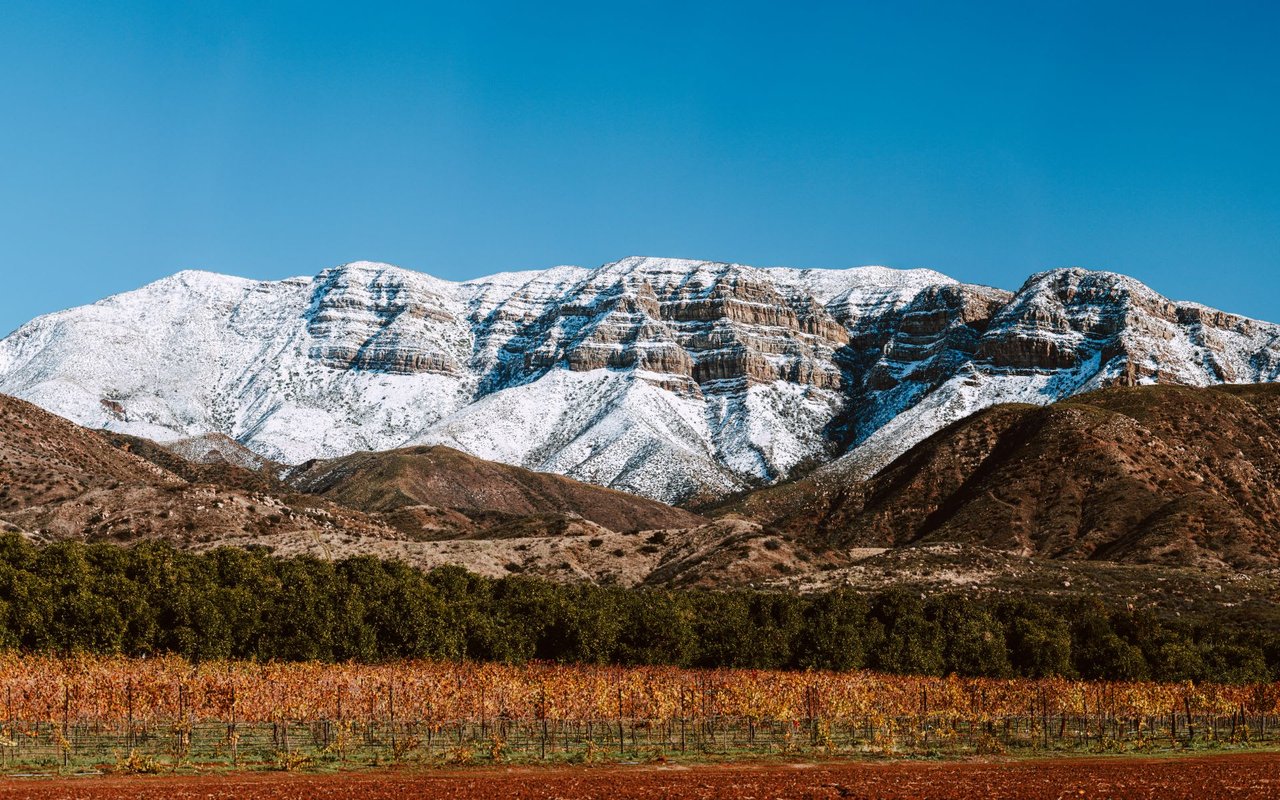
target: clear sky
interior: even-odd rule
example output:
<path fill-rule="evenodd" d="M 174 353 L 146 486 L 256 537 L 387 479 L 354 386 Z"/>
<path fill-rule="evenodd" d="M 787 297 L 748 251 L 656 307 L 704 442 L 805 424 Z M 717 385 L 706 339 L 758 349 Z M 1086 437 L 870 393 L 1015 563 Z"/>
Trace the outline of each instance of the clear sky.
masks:
<path fill-rule="evenodd" d="M 0 20 L 0 329 L 191 267 L 266 279 L 303 274 L 355 259 L 384 260 L 452 279 L 570 262 L 590 266 L 634 254 L 730 260 L 759 265 L 932 267 L 960 279 L 1015 288 L 1034 270 L 1075 264 L 1130 273 L 1168 294 L 1280 322 L 1280 14 L 1275 3 L 1223 2 L 734 2 L 326 3 L 5 1 Z"/>

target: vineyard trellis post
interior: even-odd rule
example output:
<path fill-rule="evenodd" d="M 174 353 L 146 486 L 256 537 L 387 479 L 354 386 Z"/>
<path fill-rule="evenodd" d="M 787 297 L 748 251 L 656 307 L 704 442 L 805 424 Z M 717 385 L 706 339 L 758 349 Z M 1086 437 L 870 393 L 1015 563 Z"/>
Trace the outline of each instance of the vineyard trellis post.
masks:
<path fill-rule="evenodd" d="M 288 689 L 284 688 L 283 701 L 281 709 L 281 731 L 282 749 L 287 758 L 290 752 L 288 703 L 289 697 Z"/>
<path fill-rule="evenodd" d="M 238 735 L 236 717 L 237 719 L 237 701 L 236 688 L 233 682 L 231 686 L 230 711 L 230 720 L 228 734 L 232 763 L 235 767 L 239 765 L 238 754 Z"/>
<path fill-rule="evenodd" d="M 920 727 L 923 734 L 923 740 L 926 747 L 928 746 L 929 738 L 928 703 L 928 691 L 927 686 L 922 686 L 921 691 L 921 710 Z"/>
<path fill-rule="evenodd" d="M 174 740 L 174 753 L 179 756 L 182 752 L 181 743 L 181 731 L 180 727 L 184 709 L 183 685 L 179 683 L 177 688 L 178 700 L 178 704 L 177 721 L 173 728 Z M 180 759 L 175 756 L 175 763 Z"/>
<path fill-rule="evenodd" d="M 390 733 L 390 743 L 393 756 L 396 752 L 395 705 L 394 686 L 394 682 L 389 681 L 387 685 L 388 707 L 388 713 Z"/>
<path fill-rule="evenodd" d="M 682 754 L 686 752 L 686 725 L 685 698 L 686 688 L 682 682 L 680 687 L 679 702 L 680 724 L 680 748 Z"/>
<path fill-rule="evenodd" d="M 1041 712 L 1041 717 L 1042 737 L 1044 748 L 1047 750 L 1049 746 L 1049 735 L 1048 712 L 1047 697 L 1043 687 L 1039 689 Z"/>
<path fill-rule="evenodd" d="M 348 742 L 349 731 L 344 721 L 342 703 L 344 687 L 340 685 L 337 687 L 336 704 L 336 712 L 337 722 L 339 729 L 338 749 L 340 762 L 345 765 L 346 761 L 346 750 Z"/>
<path fill-rule="evenodd" d="M 127 712 L 125 736 L 126 748 L 130 750 L 134 749 L 134 703 L 133 680 L 131 675 L 126 682 L 126 698 Z"/>
<path fill-rule="evenodd" d="M 807 685 L 806 690 L 810 732 L 810 745 L 816 747 L 818 743 L 819 737 L 818 700 L 818 688 L 816 684 L 811 682 Z"/>
<path fill-rule="evenodd" d="M 1187 744 L 1190 745 L 1194 742 L 1195 734 L 1195 726 L 1190 703 L 1190 698 L 1188 694 L 1184 693 L 1183 700 L 1187 718 L 1187 725 L 1188 733 Z"/>
<path fill-rule="evenodd" d="M 541 684 L 539 692 L 539 697 L 537 709 L 537 715 L 541 722 L 540 759 L 546 759 L 547 729 L 546 702 L 546 695 L 545 684 Z"/>
<path fill-rule="evenodd" d="M 69 683 L 66 682 L 64 677 L 63 696 L 63 712 L 60 744 L 63 752 L 63 764 L 64 768 L 69 766 L 70 745 L 69 734 Z"/>
<path fill-rule="evenodd" d="M 615 674 L 615 678 L 617 689 L 617 729 L 619 744 L 619 754 L 625 754 L 625 742 L 623 732 L 623 710 L 622 689 L 621 670 L 619 669 Z"/>
<path fill-rule="evenodd" d="M 17 758 L 18 752 L 19 739 L 14 723 L 12 703 L 12 686 L 6 686 L 6 729 L 13 740 L 13 760 Z"/>

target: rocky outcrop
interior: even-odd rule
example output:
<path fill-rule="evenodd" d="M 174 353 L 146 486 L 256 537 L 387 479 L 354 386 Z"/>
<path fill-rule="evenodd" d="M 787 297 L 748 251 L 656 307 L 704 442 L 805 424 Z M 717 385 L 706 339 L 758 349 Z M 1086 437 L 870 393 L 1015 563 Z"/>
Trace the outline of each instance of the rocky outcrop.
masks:
<path fill-rule="evenodd" d="M 504 323 L 523 320 L 523 330 L 503 347 L 509 350 L 537 342 L 526 351 L 523 368 L 538 371 L 561 367 L 577 371 L 604 369 L 637 369 L 640 378 L 678 393 L 699 397 L 706 391 L 723 391 L 707 385 L 731 382 L 739 387 L 783 381 L 833 390 L 842 386 L 843 376 L 833 361 L 835 352 L 849 343 L 849 332 L 809 295 L 778 287 L 756 274 L 762 271 L 730 264 L 716 265 L 696 281 L 672 281 L 645 269 L 642 260 L 633 271 L 611 273 L 612 282 L 602 284 L 596 279 L 587 280 L 570 302 L 544 307 L 541 313 L 520 315 L 500 308 L 471 316 L 480 327 L 495 316 Z M 517 293 L 512 301 L 522 307 L 530 302 L 525 293 Z M 500 383 L 512 379 L 507 360 Z M 492 334 L 506 336 L 511 329 L 506 324 Z"/>
<path fill-rule="evenodd" d="M 1173 303 L 1139 282 L 1113 273 L 1063 269 L 1033 275 L 1015 294 L 961 286 L 934 293 L 924 292 L 889 325 L 893 337 L 852 405 L 855 410 L 849 438 L 854 447 L 836 468 L 867 478 L 926 436 L 983 408 L 1002 402 L 1046 403 L 1081 392 L 1107 387 L 1162 383 L 1203 386 L 1219 383 L 1271 382 L 1279 379 L 1280 327 L 1186 303 Z"/>
<path fill-rule="evenodd" d="M 1011 293 L 977 286 L 951 285 L 932 287 L 922 292 L 902 310 L 890 328 L 891 337 L 882 348 L 882 357 L 874 361 L 866 380 L 866 386 L 874 390 L 890 389 L 906 378 L 933 386 L 951 376 L 964 363 L 974 360 L 993 317 L 1012 297 Z"/>
<path fill-rule="evenodd" d="M 316 278 L 311 307 L 306 314 L 306 334 L 313 341 L 308 356 L 332 369 L 349 369 L 403 375 L 432 372 L 459 377 L 470 354 L 465 345 L 469 337 L 469 325 L 457 316 L 458 306 L 449 296 L 448 284 L 435 285 L 401 269 L 357 268 L 327 270 Z"/>

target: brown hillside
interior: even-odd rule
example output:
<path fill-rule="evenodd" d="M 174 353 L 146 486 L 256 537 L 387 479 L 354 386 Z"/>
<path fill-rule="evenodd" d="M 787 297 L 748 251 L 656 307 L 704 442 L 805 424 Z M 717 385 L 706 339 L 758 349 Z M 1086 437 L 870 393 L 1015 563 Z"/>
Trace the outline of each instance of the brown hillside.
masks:
<path fill-rule="evenodd" d="M 865 484 L 844 481 L 835 469 L 748 496 L 734 509 L 778 528 L 842 546 L 879 547 L 942 541 L 970 543 L 1037 556 L 1202 566 L 1273 567 L 1280 558 L 1280 385 L 1253 385 L 1204 389 L 1164 386 L 1107 389 L 1048 406 L 999 406 L 980 412 L 926 439 Z"/>
<path fill-rule="evenodd" d="M 550 474 L 483 460 L 444 446 L 424 446 L 379 453 L 359 453 L 343 458 L 309 463 L 289 476 L 289 482 L 297 488 L 370 513 L 395 514 L 423 505 L 454 510 L 467 515 L 499 522 L 501 517 L 541 515 L 574 515 L 618 532 L 665 528 L 690 528 L 707 521 L 694 514 L 652 500 Z"/>
<path fill-rule="evenodd" d="M 181 546 L 211 545 L 230 537 L 252 537 L 268 547 L 279 537 L 300 537 L 312 541 L 341 532 L 348 536 L 384 538 L 395 534 L 388 526 L 361 513 L 295 492 L 273 493 L 247 479 L 244 485 L 218 483 L 181 460 L 162 460 L 170 469 L 128 449 L 159 459 L 159 447 L 144 440 L 116 441 L 17 399 L 0 395 L 0 529 L 20 531 L 42 542 L 68 538 L 127 542 L 148 538 L 165 538 Z"/>
<path fill-rule="evenodd" d="M 101 435 L 113 446 L 144 459 L 189 482 L 198 483 L 210 483 L 254 491 L 277 492 L 289 492 L 289 488 L 272 474 L 281 466 L 258 459 L 260 466 L 255 469 L 219 458 L 189 459 L 168 444 L 161 444 L 142 438 L 113 432 L 101 431 Z"/>
<path fill-rule="evenodd" d="M 263 546 L 279 555 L 306 554 L 321 558 L 369 555 L 402 559 L 425 569 L 451 563 L 491 576 L 526 574 L 557 580 L 621 584 L 742 585 L 791 574 L 808 556 L 803 547 L 745 522 L 712 522 L 656 502 L 568 480 L 489 463 L 441 448 L 357 456 L 303 471 L 333 498 L 311 495 L 277 481 L 269 464 L 255 471 L 206 455 L 205 440 L 185 449 L 206 464 L 186 459 L 169 448 L 143 439 L 87 430 L 22 401 L 0 395 L 0 532 L 15 531 L 42 543 L 66 539 L 126 543 L 160 538 L 180 547 L 202 550 L 223 546 Z M 421 502 L 428 499 L 465 508 L 465 512 Z M 212 447 L 239 456 L 223 441 Z M 620 532 L 589 517 L 624 526 Z M 665 525 L 677 526 L 666 530 L 634 530 Z M 362 504 L 368 513 L 342 504 Z"/>
<path fill-rule="evenodd" d="M 56 503 L 80 496 L 89 491 L 113 490 L 125 486 L 151 486 L 167 488 L 183 484 L 182 479 L 158 466 L 120 451 L 94 433 L 18 399 L 0 395 L 0 513 Z"/>

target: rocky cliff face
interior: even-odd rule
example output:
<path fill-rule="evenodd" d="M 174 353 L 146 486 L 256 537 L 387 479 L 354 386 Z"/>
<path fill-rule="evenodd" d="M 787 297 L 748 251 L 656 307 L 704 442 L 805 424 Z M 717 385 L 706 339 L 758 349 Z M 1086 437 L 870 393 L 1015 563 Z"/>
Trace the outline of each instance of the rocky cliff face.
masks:
<path fill-rule="evenodd" d="M 1167 299 L 1135 280 L 1112 273 L 1066 268 L 1034 275 L 1014 294 L 965 285 L 925 292 L 881 329 L 886 342 L 882 356 L 874 362 L 852 405 L 851 451 L 825 469 L 852 478 L 867 478 L 930 434 L 977 411 L 998 403 L 1017 402 L 1041 404 L 1098 388 L 1156 383 L 1203 386 L 1221 383 L 1262 383 L 1279 379 L 1280 326 Z"/>
<path fill-rule="evenodd" d="M 562 474 L 668 501 L 709 497 L 784 477 L 798 466 L 840 456 L 840 468 L 869 475 L 924 436 L 984 406 L 1014 400 L 1042 403 L 1094 387 L 1159 381 L 1194 385 L 1275 380 L 1280 373 L 1280 328 L 1194 305 L 1169 301 L 1134 280 L 1107 273 L 1063 269 L 1034 276 L 1016 293 L 958 283 L 932 271 L 762 269 L 723 263 L 631 258 L 594 269 L 560 267 L 453 283 L 386 265 L 358 262 L 312 277 L 265 283 L 189 271 L 125 295 L 35 320 L 0 342 L 0 388 L 81 423 L 163 440 L 221 432 L 274 460 L 290 462 L 419 444 L 445 444 L 481 457 Z"/>

